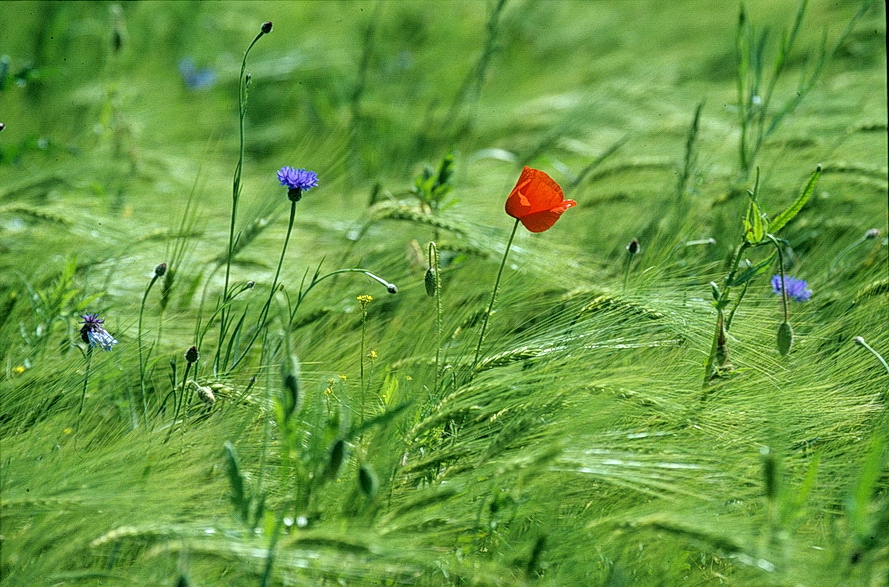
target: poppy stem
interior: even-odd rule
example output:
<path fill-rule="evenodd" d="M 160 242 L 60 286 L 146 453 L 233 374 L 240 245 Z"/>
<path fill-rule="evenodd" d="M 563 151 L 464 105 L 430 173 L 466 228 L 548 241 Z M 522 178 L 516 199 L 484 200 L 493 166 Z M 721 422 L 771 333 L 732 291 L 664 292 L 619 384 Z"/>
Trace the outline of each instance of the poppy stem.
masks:
<path fill-rule="evenodd" d="M 484 315 L 482 327 L 470 371 L 470 382 L 474 374 L 478 362 L 488 323 L 496 298 L 499 289 L 499 285 L 509 252 L 520 221 L 516 219 L 506 247 L 502 261 L 497 274 L 489 305 L 487 310 Z"/>

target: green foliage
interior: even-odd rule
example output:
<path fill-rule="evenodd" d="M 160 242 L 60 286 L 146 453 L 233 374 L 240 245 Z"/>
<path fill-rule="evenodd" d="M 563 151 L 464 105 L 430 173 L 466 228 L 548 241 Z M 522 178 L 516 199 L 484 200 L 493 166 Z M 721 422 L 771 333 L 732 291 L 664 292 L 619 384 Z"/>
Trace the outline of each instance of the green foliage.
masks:
<path fill-rule="evenodd" d="M 347 585 L 836 586 L 877 585 L 885 578 L 889 509 L 886 460 L 887 349 L 885 23 L 882 5 L 747 3 L 739 25 L 733 0 L 706 9 L 687 1 L 629 15 L 623 3 L 492 1 L 485 10 L 408 0 L 394 3 L 294 3 L 188 4 L 8 3 L 0 27 L 9 59 L 0 58 L 5 130 L 0 135 L 0 456 L 3 585 Z M 523 163 L 549 172 L 579 205 L 546 234 L 516 233 L 506 262 L 504 198 Z M 317 170 L 320 178 L 288 225 L 274 171 L 286 164 Z M 78 314 L 100 311 L 119 344 L 110 353 L 81 354 Z M 776 267 L 812 283 L 813 299 L 790 310 L 763 279 Z M 193 88 L 176 70 L 181 56 L 216 71 L 213 87 Z M 243 50 L 267 18 L 276 28 L 250 51 L 249 108 Z M 736 198 L 739 179 L 758 168 L 749 199 Z M 735 92 L 740 110 L 704 108 Z M 789 22 L 783 38 L 753 24 Z M 836 46 L 807 51 L 822 31 Z M 631 238 L 644 248 L 628 256 Z"/>

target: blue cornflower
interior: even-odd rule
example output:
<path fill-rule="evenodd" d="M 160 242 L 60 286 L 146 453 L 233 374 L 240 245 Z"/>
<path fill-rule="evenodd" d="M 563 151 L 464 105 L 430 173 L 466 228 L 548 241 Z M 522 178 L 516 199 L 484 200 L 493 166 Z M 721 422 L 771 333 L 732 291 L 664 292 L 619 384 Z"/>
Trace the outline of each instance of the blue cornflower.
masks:
<path fill-rule="evenodd" d="M 216 82 L 216 74 L 214 70 L 209 68 L 197 69 L 195 62 L 191 57 L 185 57 L 179 61 L 178 66 L 180 73 L 187 88 L 191 90 L 203 90 L 211 88 Z"/>
<path fill-rule="evenodd" d="M 315 172 L 302 169 L 295 169 L 286 165 L 277 172 L 277 177 L 281 185 L 288 187 L 288 198 L 294 202 L 298 202 L 302 196 L 302 192 L 306 191 L 318 185 L 318 178 Z"/>
<path fill-rule="evenodd" d="M 785 275 L 784 280 L 788 297 L 800 302 L 808 301 L 812 293 L 811 289 L 807 289 L 808 285 L 806 281 Z M 775 274 L 771 280 L 771 285 L 775 294 L 782 295 L 782 279 L 780 274 Z"/>
<path fill-rule="evenodd" d="M 90 347 L 100 347 L 106 351 L 110 351 L 118 341 L 111 336 L 103 327 L 104 320 L 99 318 L 97 314 L 89 313 L 91 314 L 82 315 L 83 325 L 80 331 L 82 340 L 90 345 Z"/>

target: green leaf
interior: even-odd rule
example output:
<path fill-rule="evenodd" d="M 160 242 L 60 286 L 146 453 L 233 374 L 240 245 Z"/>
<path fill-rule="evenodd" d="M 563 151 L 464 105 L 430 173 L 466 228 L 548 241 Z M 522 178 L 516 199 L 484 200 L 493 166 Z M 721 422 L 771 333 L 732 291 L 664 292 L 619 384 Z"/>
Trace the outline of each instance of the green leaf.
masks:
<path fill-rule="evenodd" d="M 793 203 L 786 209 L 779 214 L 771 223 L 771 232 L 776 233 L 795 217 L 801 210 L 810 198 L 813 193 L 822 172 L 822 168 L 819 163 L 815 171 L 809 179 L 801 193 Z"/>
<path fill-rule="evenodd" d="M 777 252 L 773 252 L 768 258 L 761 262 L 746 269 L 734 278 L 728 283 L 728 286 L 732 287 L 744 284 L 751 280 L 753 278 L 763 273 L 774 261 L 777 255 Z"/>
<path fill-rule="evenodd" d="M 243 521 L 247 521 L 249 512 L 249 500 L 245 488 L 243 475 L 241 471 L 239 461 L 234 447 L 231 443 L 227 441 L 224 446 L 226 455 L 226 467 L 232 491 L 231 498 L 237 513 Z"/>
<path fill-rule="evenodd" d="M 744 228 L 745 232 L 744 236 L 746 241 L 751 244 L 758 244 L 762 241 L 768 229 L 768 222 L 762 213 L 756 201 L 751 200 L 744 222 Z"/>
<path fill-rule="evenodd" d="M 869 530 L 868 517 L 868 506 L 872 498 L 883 467 L 883 452 L 885 448 L 885 441 L 880 435 L 874 435 L 871 448 L 866 456 L 856 484 L 851 493 L 847 496 L 846 503 L 847 514 L 853 531 L 860 537 L 867 535 Z"/>

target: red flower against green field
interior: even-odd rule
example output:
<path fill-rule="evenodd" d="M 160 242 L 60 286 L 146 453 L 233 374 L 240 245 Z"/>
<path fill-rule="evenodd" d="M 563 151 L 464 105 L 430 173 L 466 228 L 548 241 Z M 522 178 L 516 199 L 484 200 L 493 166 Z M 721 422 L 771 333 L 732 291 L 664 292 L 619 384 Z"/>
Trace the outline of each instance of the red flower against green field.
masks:
<path fill-rule="evenodd" d="M 508 215 L 519 220 L 530 232 L 539 233 L 547 230 L 552 227 L 564 211 L 576 205 L 575 200 L 566 200 L 560 186 L 546 173 L 526 166 L 506 202 L 505 210 Z"/>

